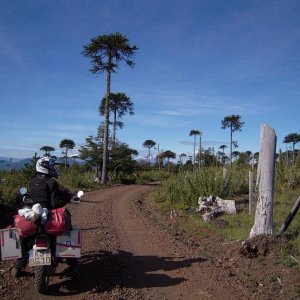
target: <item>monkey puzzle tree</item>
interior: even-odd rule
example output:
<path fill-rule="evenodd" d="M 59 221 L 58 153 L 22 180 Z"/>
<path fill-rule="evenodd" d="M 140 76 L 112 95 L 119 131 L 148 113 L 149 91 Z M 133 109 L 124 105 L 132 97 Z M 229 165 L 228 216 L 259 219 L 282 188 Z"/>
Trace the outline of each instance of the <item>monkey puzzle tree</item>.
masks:
<path fill-rule="evenodd" d="M 101 182 L 104 185 L 107 181 L 107 171 L 108 149 L 108 138 L 109 116 L 109 106 L 111 78 L 111 74 L 115 73 L 121 61 L 126 62 L 124 63 L 130 67 L 134 67 L 134 63 L 131 59 L 138 49 L 135 45 L 131 46 L 127 37 L 117 32 L 117 33 L 106 35 L 99 35 L 91 39 L 90 43 L 84 46 L 83 55 L 91 59 L 91 64 L 90 73 L 97 74 L 106 72 L 106 90 L 104 114 L 105 116 L 104 139 L 103 148 L 103 158 Z"/>
<path fill-rule="evenodd" d="M 225 116 L 223 120 L 221 122 L 221 129 L 222 129 L 230 128 L 230 165 L 232 165 L 232 151 L 233 143 L 232 138 L 233 132 L 238 131 L 242 131 L 241 129 L 244 124 L 244 122 L 241 122 L 241 116 L 239 115 L 232 115 L 230 116 Z"/>
<path fill-rule="evenodd" d="M 176 158 L 176 153 L 173 152 L 169 150 L 168 150 L 164 151 L 164 152 L 160 154 L 162 160 L 165 159 L 167 159 L 168 172 L 170 169 L 169 170 L 170 165 L 170 160 L 171 158 L 174 159 Z"/>
<path fill-rule="evenodd" d="M 65 148 L 65 153 L 64 151 L 65 157 L 65 168 L 66 170 L 67 162 L 68 154 L 68 150 L 73 149 L 75 146 L 75 144 L 73 140 L 69 139 L 63 139 L 60 143 L 60 148 Z"/>
<path fill-rule="evenodd" d="M 51 151 L 56 151 L 54 150 L 56 149 L 50 146 L 42 146 L 40 149 L 40 151 L 45 151 L 45 156 L 51 155 L 50 154 Z"/>
<path fill-rule="evenodd" d="M 222 144 L 224 145 L 222 145 L 218 148 L 222 150 L 221 154 L 222 153 L 221 157 L 223 158 L 221 159 L 222 161 L 223 166 L 225 163 L 225 158 L 224 160 L 225 156 L 225 148 L 227 148 L 227 145 Z"/>
<path fill-rule="evenodd" d="M 115 146 L 116 132 L 116 127 L 123 128 L 124 124 L 123 122 L 117 120 L 122 118 L 126 113 L 129 113 L 129 115 L 134 115 L 134 106 L 132 102 L 128 96 L 127 97 L 125 93 L 110 93 L 109 102 L 109 111 L 112 112 L 113 116 L 113 122 L 112 143 L 113 148 Z M 103 98 L 100 104 L 99 109 L 100 115 L 105 115 L 105 108 L 106 98 Z"/>
<path fill-rule="evenodd" d="M 161 158 L 163 159 L 167 159 L 167 162 L 169 166 L 169 162 L 171 158 L 174 159 L 176 158 L 176 153 L 175 153 L 170 150 L 167 150 L 162 153 L 161 154 Z"/>
<path fill-rule="evenodd" d="M 195 163 L 195 157 L 196 141 L 196 136 L 199 135 L 200 135 L 200 131 L 198 130 L 191 130 L 189 134 L 189 136 L 194 136 L 194 147 L 193 160 L 194 165 Z"/>
<path fill-rule="evenodd" d="M 144 149 L 145 148 L 148 148 L 148 160 L 150 166 L 150 149 L 156 145 L 156 143 L 152 140 L 145 140 L 143 144 Z"/>
<path fill-rule="evenodd" d="M 291 143 L 292 145 L 293 165 L 295 162 L 295 146 L 299 141 L 300 143 L 300 134 L 296 133 L 292 133 L 285 136 L 283 143 Z"/>

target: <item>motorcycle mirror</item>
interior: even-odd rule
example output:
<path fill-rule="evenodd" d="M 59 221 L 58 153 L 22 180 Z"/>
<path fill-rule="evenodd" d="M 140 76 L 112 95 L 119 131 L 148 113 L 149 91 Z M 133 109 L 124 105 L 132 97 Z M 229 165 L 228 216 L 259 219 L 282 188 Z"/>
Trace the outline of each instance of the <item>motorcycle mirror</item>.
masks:
<path fill-rule="evenodd" d="M 80 198 L 84 195 L 84 192 L 81 190 L 77 192 L 77 197 Z"/>
<path fill-rule="evenodd" d="M 19 194 L 25 195 L 27 192 L 27 188 L 23 187 L 21 187 L 19 191 L 21 193 Z"/>

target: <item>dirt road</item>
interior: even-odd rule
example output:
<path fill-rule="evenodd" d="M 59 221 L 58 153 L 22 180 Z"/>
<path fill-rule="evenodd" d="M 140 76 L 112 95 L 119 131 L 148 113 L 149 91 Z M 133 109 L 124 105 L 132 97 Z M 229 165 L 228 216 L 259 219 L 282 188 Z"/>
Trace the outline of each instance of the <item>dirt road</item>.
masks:
<path fill-rule="evenodd" d="M 64 271 L 67 265 L 61 264 L 56 275 L 51 278 L 49 296 L 38 295 L 34 290 L 33 279 L 33 270 L 28 268 L 20 279 L 11 279 L 9 275 L 10 262 L 0 262 L 0 299 L 145 299 L 272 299 L 275 294 L 278 299 L 291 299 L 286 297 L 289 291 L 267 288 L 263 285 L 253 285 L 242 280 L 240 264 L 231 256 L 211 248 L 216 241 L 207 242 L 206 245 L 201 245 L 196 241 L 192 241 L 176 233 L 172 234 L 162 225 L 163 221 L 153 215 L 143 200 L 146 195 L 155 189 L 156 185 L 134 185 L 113 187 L 91 192 L 86 194 L 80 206 L 70 206 L 73 223 L 80 226 L 83 232 L 82 256 L 80 260 L 80 268 L 81 278 L 77 281 L 65 276 Z M 226 250 L 231 251 L 230 245 Z"/>

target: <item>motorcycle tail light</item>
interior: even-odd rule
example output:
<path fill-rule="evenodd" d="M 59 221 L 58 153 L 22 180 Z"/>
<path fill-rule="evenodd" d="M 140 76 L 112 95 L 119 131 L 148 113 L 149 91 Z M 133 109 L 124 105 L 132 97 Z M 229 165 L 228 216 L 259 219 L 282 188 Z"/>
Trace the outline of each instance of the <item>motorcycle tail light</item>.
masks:
<path fill-rule="evenodd" d="M 49 247 L 50 242 L 49 238 L 45 235 L 41 235 L 37 237 L 35 243 L 35 247 L 36 249 L 47 248 Z"/>

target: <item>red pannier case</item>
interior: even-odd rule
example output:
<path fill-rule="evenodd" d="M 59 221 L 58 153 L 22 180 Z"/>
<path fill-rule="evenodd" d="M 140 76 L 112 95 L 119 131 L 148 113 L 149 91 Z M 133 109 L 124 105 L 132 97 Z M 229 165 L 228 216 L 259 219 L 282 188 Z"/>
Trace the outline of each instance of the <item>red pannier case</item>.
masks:
<path fill-rule="evenodd" d="M 14 218 L 14 223 L 18 233 L 21 238 L 36 234 L 37 232 L 38 226 L 34 223 L 31 221 L 26 220 L 23 216 L 17 215 L 15 215 Z"/>
<path fill-rule="evenodd" d="M 44 232 L 49 234 L 58 235 L 68 232 L 72 230 L 71 221 L 71 215 L 69 211 L 65 208 L 63 207 L 64 208 L 52 209 L 54 210 L 49 210 L 47 220 L 45 224 L 44 225 Z"/>

